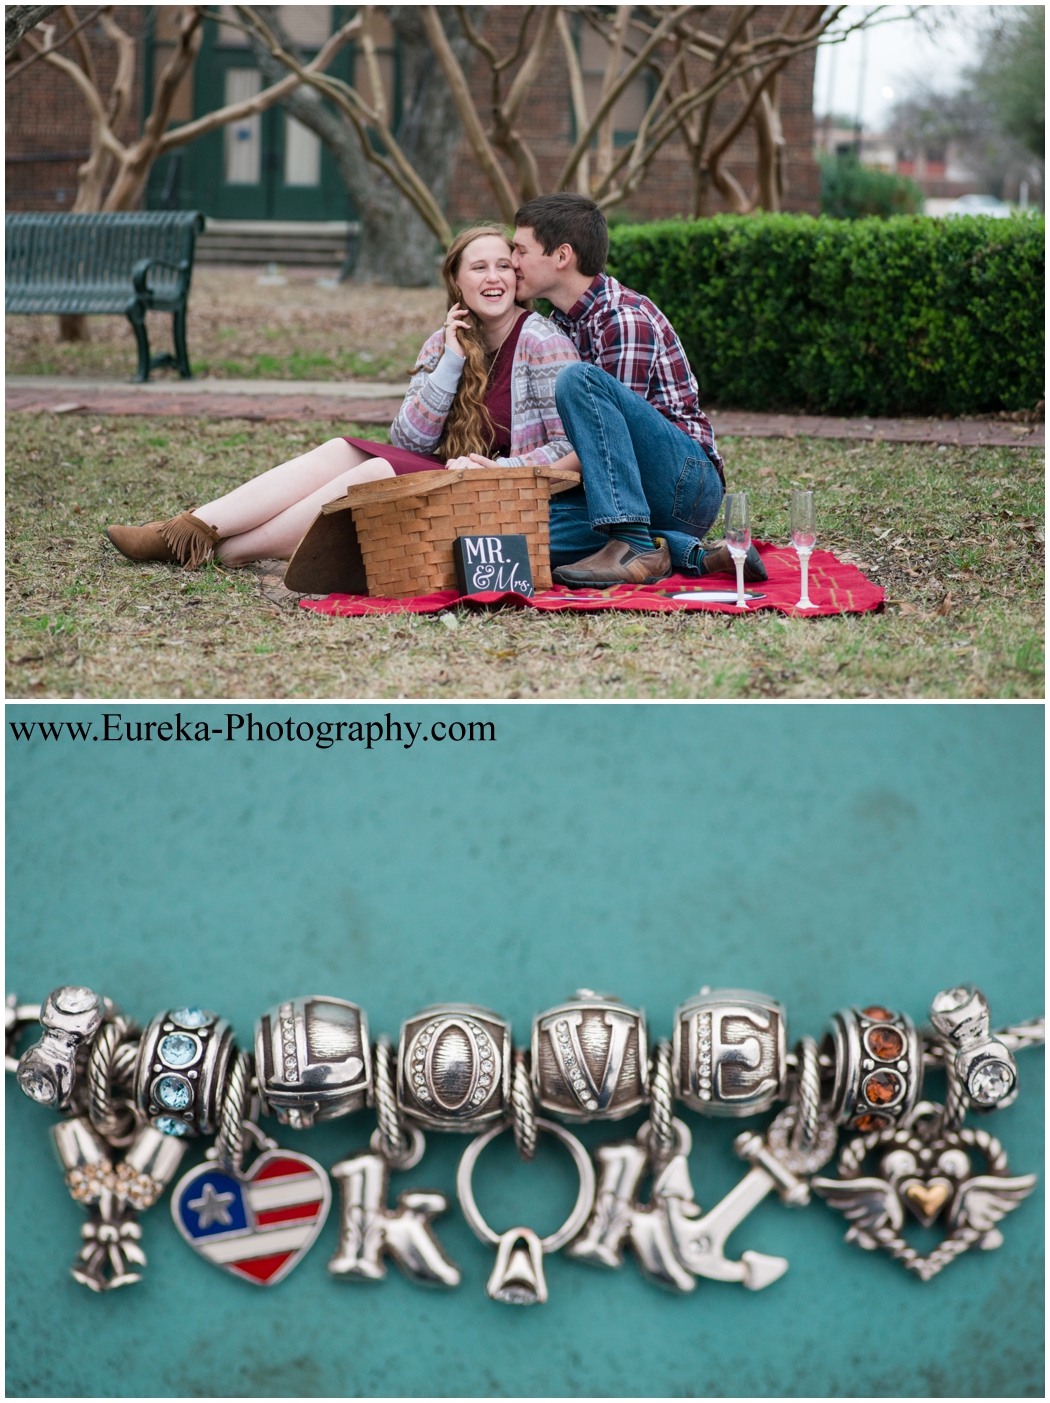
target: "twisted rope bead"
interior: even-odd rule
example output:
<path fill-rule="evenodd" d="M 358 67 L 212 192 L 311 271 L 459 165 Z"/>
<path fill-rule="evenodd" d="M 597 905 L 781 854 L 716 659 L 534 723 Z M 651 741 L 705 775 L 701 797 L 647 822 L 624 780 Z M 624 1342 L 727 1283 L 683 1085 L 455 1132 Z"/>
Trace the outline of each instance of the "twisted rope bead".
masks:
<path fill-rule="evenodd" d="M 139 1033 L 137 1025 L 120 1015 L 102 1025 L 92 1045 L 88 1058 L 87 1074 L 88 1084 L 88 1112 L 92 1125 L 112 1145 L 130 1144 L 135 1123 L 134 1112 L 127 1106 L 118 1104 L 113 1092 L 116 1057 L 121 1044 Z M 132 1055 L 137 1057 L 137 1049 Z"/>
<path fill-rule="evenodd" d="M 394 1089 L 394 1050 L 390 1040 L 384 1035 L 380 1035 L 373 1047 L 374 1100 L 382 1153 L 392 1167 L 398 1167 L 406 1162 L 412 1152 L 412 1140 L 404 1128 Z"/>
<path fill-rule="evenodd" d="M 529 1065 L 530 1055 L 525 1050 L 517 1049 L 514 1053 L 514 1063 L 511 1098 L 512 1126 L 515 1141 L 521 1160 L 528 1161 L 534 1158 L 536 1150 L 537 1136 L 534 1105 Z"/>
<path fill-rule="evenodd" d="M 969 1100 L 964 1086 L 956 1072 L 954 1058 L 949 1056 L 946 1068 L 948 1088 L 943 1114 L 939 1128 L 942 1132 L 958 1130 L 962 1124 L 969 1105 Z"/>
<path fill-rule="evenodd" d="M 797 1046 L 796 1055 L 799 1069 L 796 1100 L 797 1116 L 792 1135 L 792 1145 L 795 1149 L 810 1150 L 816 1142 L 818 1133 L 820 1112 L 820 1068 L 817 1044 L 813 1038 L 804 1035 Z"/>
<path fill-rule="evenodd" d="M 215 1143 L 218 1164 L 238 1175 L 243 1165 L 245 1136 L 244 1121 L 248 1111 L 250 1098 L 253 1061 L 252 1054 L 242 1050 L 238 1053 L 228 1078 L 222 1101 L 219 1128 Z"/>
<path fill-rule="evenodd" d="M 669 1158 L 675 1147 L 676 1136 L 673 1125 L 673 1090 L 671 1070 L 672 1049 L 668 1040 L 662 1038 L 657 1044 L 650 1065 L 649 1091 L 650 1109 L 650 1149 L 654 1159 L 661 1163 Z"/>

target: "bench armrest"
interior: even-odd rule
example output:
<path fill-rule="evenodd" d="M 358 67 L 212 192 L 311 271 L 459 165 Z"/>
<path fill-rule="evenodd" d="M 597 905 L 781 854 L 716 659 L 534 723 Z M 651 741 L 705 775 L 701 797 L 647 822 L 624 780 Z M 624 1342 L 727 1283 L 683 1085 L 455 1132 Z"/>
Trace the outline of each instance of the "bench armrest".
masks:
<path fill-rule="evenodd" d="M 140 298 L 148 298 L 153 295 L 147 284 L 147 275 L 152 267 L 162 267 L 174 269 L 180 274 L 179 283 L 175 296 L 182 298 L 188 291 L 193 262 L 185 260 L 176 263 L 161 259 L 154 258 L 138 260 L 132 270 L 132 280 L 135 293 Z"/>

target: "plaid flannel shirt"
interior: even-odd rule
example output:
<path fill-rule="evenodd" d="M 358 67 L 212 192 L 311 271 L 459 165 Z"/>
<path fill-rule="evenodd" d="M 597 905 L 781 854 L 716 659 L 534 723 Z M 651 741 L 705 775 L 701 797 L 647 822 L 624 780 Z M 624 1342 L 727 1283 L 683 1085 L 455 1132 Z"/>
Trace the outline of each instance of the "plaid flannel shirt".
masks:
<path fill-rule="evenodd" d="M 717 451 L 712 424 L 699 407 L 697 383 L 689 367 L 687 356 L 670 322 L 650 299 L 625 287 L 608 274 L 599 274 L 567 313 L 554 308 L 550 318 L 571 339 L 585 362 L 597 365 L 643 397 L 665 417 L 702 446 L 724 480 L 724 463 Z"/>

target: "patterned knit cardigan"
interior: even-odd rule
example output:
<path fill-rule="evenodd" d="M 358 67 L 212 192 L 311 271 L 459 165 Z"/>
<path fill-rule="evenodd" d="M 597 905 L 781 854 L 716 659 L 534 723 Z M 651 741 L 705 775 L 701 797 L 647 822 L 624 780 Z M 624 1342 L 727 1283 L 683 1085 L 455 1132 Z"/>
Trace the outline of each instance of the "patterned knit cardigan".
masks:
<path fill-rule="evenodd" d="M 557 373 L 564 365 L 581 359 L 573 344 L 547 319 L 535 313 L 528 316 L 520 331 L 511 372 L 511 456 L 494 460 L 505 466 L 541 465 L 554 462 L 572 451 L 556 408 L 554 387 Z M 431 376 L 444 351 L 444 329 L 435 332 L 425 343 L 418 357 L 419 370 L 411 379 L 410 388 L 389 433 L 395 446 L 423 454 L 434 454 L 455 395 L 432 385 Z"/>

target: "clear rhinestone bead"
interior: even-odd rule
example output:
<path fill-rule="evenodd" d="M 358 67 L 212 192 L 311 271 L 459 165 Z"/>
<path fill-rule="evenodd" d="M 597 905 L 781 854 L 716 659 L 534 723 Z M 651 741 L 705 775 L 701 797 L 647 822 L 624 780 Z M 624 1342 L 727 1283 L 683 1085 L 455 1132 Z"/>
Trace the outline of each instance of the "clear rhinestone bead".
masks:
<path fill-rule="evenodd" d="M 980 1065 L 970 1076 L 968 1089 L 971 1099 L 980 1105 L 992 1105 L 1003 1099 L 1012 1090 L 1014 1079 L 1012 1069 L 1006 1064 L 997 1060 L 991 1060 Z"/>
<path fill-rule="evenodd" d="M 53 1080 L 40 1068 L 28 1067 L 19 1075 L 19 1083 L 25 1093 L 40 1104 L 51 1104 L 57 1098 L 57 1088 Z"/>

